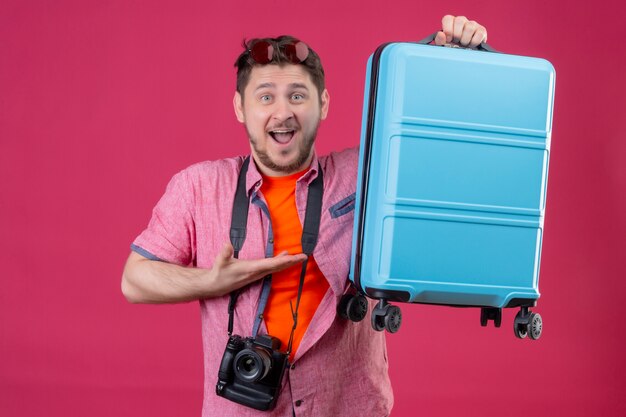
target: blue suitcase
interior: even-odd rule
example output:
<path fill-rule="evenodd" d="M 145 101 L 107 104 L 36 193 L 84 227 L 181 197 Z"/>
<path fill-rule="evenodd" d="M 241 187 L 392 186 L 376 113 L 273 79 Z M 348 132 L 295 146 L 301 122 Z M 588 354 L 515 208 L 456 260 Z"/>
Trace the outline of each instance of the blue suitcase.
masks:
<path fill-rule="evenodd" d="M 540 338 L 542 325 L 541 316 L 530 310 L 539 298 L 538 281 L 545 206 L 555 78 L 554 68 L 547 60 L 498 53 L 483 43 L 480 50 L 431 46 L 432 36 L 418 43 L 392 43 L 381 45 L 369 59 L 366 78 L 350 278 L 357 291 L 357 295 L 344 295 L 339 313 L 357 322 L 364 317 L 367 303 L 363 295 L 380 300 L 371 315 L 373 329 L 394 332 L 401 326 L 401 310 L 388 301 L 475 307 L 481 307 L 481 326 L 492 320 L 500 327 L 502 308 L 520 307 L 513 324 L 516 337 Z"/>

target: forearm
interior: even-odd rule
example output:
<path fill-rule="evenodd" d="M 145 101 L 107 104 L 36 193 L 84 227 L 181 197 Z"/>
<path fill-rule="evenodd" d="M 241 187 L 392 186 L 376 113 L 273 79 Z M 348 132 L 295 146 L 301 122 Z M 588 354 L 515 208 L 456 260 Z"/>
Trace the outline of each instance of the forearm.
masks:
<path fill-rule="evenodd" d="M 122 278 L 122 292 L 128 301 L 134 303 L 171 303 L 186 302 L 203 298 L 208 298 L 216 296 L 212 282 L 211 271 L 207 269 L 184 267 L 163 262 L 149 260 L 133 252 L 129 257 L 125 266 Z"/>
<path fill-rule="evenodd" d="M 190 268 L 147 259 L 135 252 L 131 252 L 124 269 L 122 280 L 122 291 L 128 301 L 135 303 L 175 303 L 222 296 L 258 280 L 268 275 L 302 263 L 308 258 L 305 254 L 288 255 L 286 251 L 272 258 L 267 258 L 251 260 L 241 260 L 233 258 L 234 248 L 227 242 L 216 257 L 210 270 L 198 268 Z"/>

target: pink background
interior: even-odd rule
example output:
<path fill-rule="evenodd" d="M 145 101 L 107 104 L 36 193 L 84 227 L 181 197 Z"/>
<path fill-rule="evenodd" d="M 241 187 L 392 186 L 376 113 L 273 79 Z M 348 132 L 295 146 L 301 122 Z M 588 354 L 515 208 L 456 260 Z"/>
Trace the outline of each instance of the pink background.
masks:
<path fill-rule="evenodd" d="M 622 304 L 625 289 L 626 185 L 626 51 L 623 38 L 624 5 L 616 1 L 451 1 L 439 4 L 422 1 L 320 1 L 305 3 L 284 0 L 219 2 L 187 1 L 2 1 L 0 9 L 0 416 L 195 416 L 200 414 L 203 381 L 198 305 L 136 306 L 127 304 L 119 290 L 121 271 L 132 240 L 147 224 L 152 209 L 172 174 L 194 162 L 245 153 L 249 149 L 242 127 L 236 122 L 231 104 L 235 81 L 233 65 L 243 37 L 290 33 L 308 42 L 322 56 L 332 99 L 329 117 L 320 130 L 316 149 L 321 153 L 358 144 L 366 58 L 382 41 L 417 40 L 439 28 L 442 14 L 464 14 L 488 26 L 491 46 L 506 52 L 548 58 L 557 70 L 554 127 L 538 312 L 544 316 L 544 334 L 539 342 L 518 341 L 511 330 L 515 310 L 505 311 L 502 328 L 481 328 L 476 310 L 406 305 L 402 330 L 388 339 L 391 374 L 396 400 L 393 416 L 559 416 L 626 415 L 626 318 Z"/>

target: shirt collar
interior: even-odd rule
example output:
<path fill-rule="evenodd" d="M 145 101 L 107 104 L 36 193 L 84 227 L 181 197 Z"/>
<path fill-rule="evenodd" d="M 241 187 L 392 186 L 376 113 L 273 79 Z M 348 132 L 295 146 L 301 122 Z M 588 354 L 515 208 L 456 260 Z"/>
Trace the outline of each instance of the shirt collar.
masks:
<path fill-rule="evenodd" d="M 263 180 L 262 176 L 257 167 L 257 165 L 252 155 L 250 155 L 251 163 L 250 161 L 246 177 L 246 189 L 249 196 L 257 191 L 261 186 Z M 303 181 L 308 185 L 317 177 L 319 165 L 319 160 L 315 151 L 316 150 L 312 150 L 313 156 L 309 169 L 298 180 L 298 182 Z"/>

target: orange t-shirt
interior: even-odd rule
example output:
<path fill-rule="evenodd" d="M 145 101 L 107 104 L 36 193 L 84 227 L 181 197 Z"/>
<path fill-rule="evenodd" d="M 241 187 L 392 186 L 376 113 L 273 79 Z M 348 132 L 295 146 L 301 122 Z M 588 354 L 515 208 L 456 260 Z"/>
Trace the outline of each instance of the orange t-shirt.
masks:
<path fill-rule="evenodd" d="M 268 205 L 273 230 L 274 242 L 274 256 L 286 250 L 290 254 L 302 253 L 301 239 L 302 233 L 302 225 L 298 216 L 295 200 L 295 188 L 297 179 L 303 176 L 304 172 L 282 177 L 273 177 L 263 176 L 262 192 Z M 273 274 L 269 298 L 263 314 L 269 335 L 279 338 L 281 342 L 281 350 L 286 350 L 293 323 L 290 305 L 290 300 L 295 310 L 302 263 Z M 317 308 L 328 289 L 329 285 L 312 256 L 308 260 L 304 284 L 298 311 L 298 323 L 295 331 L 290 359 L 292 360 L 306 330 Z"/>

